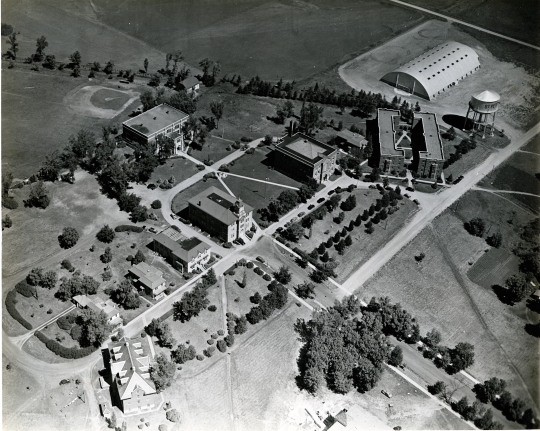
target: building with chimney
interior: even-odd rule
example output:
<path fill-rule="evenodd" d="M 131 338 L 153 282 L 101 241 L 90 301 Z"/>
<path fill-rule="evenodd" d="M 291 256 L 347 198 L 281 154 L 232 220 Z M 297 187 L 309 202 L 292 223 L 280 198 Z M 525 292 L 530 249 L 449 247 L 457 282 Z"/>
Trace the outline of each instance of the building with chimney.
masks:
<path fill-rule="evenodd" d="M 292 133 L 293 128 L 292 124 L 288 135 L 280 139 L 276 145 L 272 155 L 272 163 L 275 169 L 290 177 L 302 182 L 306 182 L 309 178 L 313 178 L 319 183 L 327 182 L 335 170 L 338 150 L 332 146 L 300 132 Z"/>
<path fill-rule="evenodd" d="M 240 199 L 234 197 L 218 188 L 212 186 L 192 198 L 188 201 L 189 205 L 189 218 L 192 223 L 198 226 L 206 232 L 226 242 L 231 242 L 239 238 L 248 241 L 245 234 L 249 231 L 253 224 L 253 208 L 246 204 Z"/>
<path fill-rule="evenodd" d="M 134 414 L 147 412 L 159 408 L 162 402 L 162 398 L 157 392 L 154 384 L 150 377 L 150 368 L 154 355 L 149 337 L 139 337 L 133 338 L 123 337 L 119 341 L 110 343 L 103 356 L 108 355 L 108 368 L 111 374 L 111 394 L 114 404 L 118 406 L 124 414 Z"/>

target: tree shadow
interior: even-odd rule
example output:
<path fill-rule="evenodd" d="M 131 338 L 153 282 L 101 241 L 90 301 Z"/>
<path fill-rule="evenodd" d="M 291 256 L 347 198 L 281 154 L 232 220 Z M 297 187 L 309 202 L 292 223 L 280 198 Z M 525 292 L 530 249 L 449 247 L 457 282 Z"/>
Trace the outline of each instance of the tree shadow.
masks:
<path fill-rule="evenodd" d="M 503 303 L 511 306 L 515 305 L 515 302 L 509 294 L 507 289 L 499 285 L 492 285 L 492 289 L 493 291 L 497 296 L 499 300 Z"/>
<path fill-rule="evenodd" d="M 524 328 L 527 333 L 537 338 L 540 338 L 540 323 L 536 324 L 533 324 L 527 323 Z"/>
<path fill-rule="evenodd" d="M 532 311 L 540 314 L 540 300 L 536 299 L 529 298 L 526 302 L 526 306 Z"/>

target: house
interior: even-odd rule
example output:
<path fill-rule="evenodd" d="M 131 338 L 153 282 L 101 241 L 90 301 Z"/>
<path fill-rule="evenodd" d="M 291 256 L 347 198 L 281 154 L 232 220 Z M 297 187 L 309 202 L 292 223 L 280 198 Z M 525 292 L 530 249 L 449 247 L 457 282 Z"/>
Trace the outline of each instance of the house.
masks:
<path fill-rule="evenodd" d="M 145 293 L 155 298 L 166 289 L 166 281 L 162 276 L 162 272 L 144 262 L 140 262 L 140 263 L 128 269 L 128 274 L 135 282 L 136 287 L 145 291 Z"/>
<path fill-rule="evenodd" d="M 123 322 L 120 316 L 119 311 L 111 300 L 103 301 L 97 297 L 95 301 L 89 298 L 85 295 L 75 295 L 72 299 L 75 304 L 78 308 L 87 308 L 92 310 L 97 313 L 104 312 L 107 318 L 107 323 L 110 325 L 115 325 Z"/>
<path fill-rule="evenodd" d="M 163 398 L 157 392 L 154 384 L 150 377 L 150 366 L 154 355 L 148 337 L 142 337 L 132 338 L 124 337 L 116 342 L 111 342 L 108 346 L 108 354 L 109 358 L 108 365 L 111 375 L 111 394 L 115 404 L 121 409 L 124 414 L 143 413 L 159 408 Z"/>
<path fill-rule="evenodd" d="M 314 178 L 319 184 L 329 180 L 330 176 L 334 173 L 336 167 L 337 149 L 330 145 L 321 142 L 314 138 L 299 132 L 293 134 L 291 125 L 288 135 L 279 140 L 271 156 L 274 168 L 288 176 L 303 182 L 310 178 Z"/>
<path fill-rule="evenodd" d="M 334 141 L 337 146 L 343 148 L 345 151 L 350 152 L 354 149 L 360 150 L 365 147 L 368 143 L 364 136 L 358 133 L 355 133 L 347 129 L 345 129 L 338 132 Z"/>
<path fill-rule="evenodd" d="M 253 224 L 253 208 L 220 189 L 212 186 L 192 198 L 188 201 L 189 205 L 189 218 L 192 223 L 200 227 L 206 232 L 221 239 L 226 242 L 231 242 L 239 238 L 248 241 L 245 234 L 249 231 Z"/>
<path fill-rule="evenodd" d="M 200 84 L 199 80 L 195 77 L 189 77 L 180 82 L 180 89 L 184 89 L 188 94 L 192 93 L 196 91 L 200 88 Z"/>
<path fill-rule="evenodd" d="M 432 113 L 422 112 L 415 112 L 411 132 L 411 145 L 413 153 L 413 162 L 412 169 L 421 177 L 435 180 L 440 177 L 443 170 L 444 160 L 443 146 L 439 131 L 436 115 Z"/>
<path fill-rule="evenodd" d="M 146 111 L 145 112 L 126 121 L 122 124 L 123 128 L 122 138 L 128 142 L 133 142 L 145 145 L 156 142 L 159 137 L 167 136 L 174 140 L 175 146 L 174 155 L 184 150 L 184 143 L 182 131 L 182 127 L 189 117 L 187 114 L 169 105 L 164 103 Z"/>
<path fill-rule="evenodd" d="M 211 259 L 210 244 L 195 237 L 189 238 L 172 228 L 168 228 L 154 237 L 153 242 L 153 250 L 162 256 L 176 269 L 183 273 L 190 273 L 194 270 L 205 270 L 204 265 Z"/>
<path fill-rule="evenodd" d="M 373 152 L 369 160 L 369 165 L 373 167 L 378 167 L 381 173 L 397 175 L 405 168 L 405 149 L 399 145 L 401 136 L 400 129 L 401 114 L 399 110 L 389 109 L 377 109 L 377 119 L 366 121 L 366 126 L 372 138 Z"/>

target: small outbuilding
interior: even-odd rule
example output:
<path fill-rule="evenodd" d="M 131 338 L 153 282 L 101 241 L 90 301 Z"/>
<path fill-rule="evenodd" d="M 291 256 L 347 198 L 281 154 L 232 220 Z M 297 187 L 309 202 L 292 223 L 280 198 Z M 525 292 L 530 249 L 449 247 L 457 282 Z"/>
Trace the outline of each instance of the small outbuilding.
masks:
<path fill-rule="evenodd" d="M 180 82 L 180 88 L 185 90 L 188 94 L 192 93 L 196 91 L 200 88 L 200 81 L 195 77 L 189 77 Z"/>

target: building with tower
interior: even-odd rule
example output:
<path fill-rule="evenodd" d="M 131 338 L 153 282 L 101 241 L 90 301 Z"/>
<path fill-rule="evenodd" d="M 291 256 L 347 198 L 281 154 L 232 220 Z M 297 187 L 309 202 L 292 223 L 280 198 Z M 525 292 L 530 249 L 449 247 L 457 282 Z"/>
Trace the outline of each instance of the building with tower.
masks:
<path fill-rule="evenodd" d="M 496 114 L 499 108 L 500 100 L 500 95 L 493 91 L 486 90 L 476 95 L 472 96 L 470 100 L 464 125 L 464 130 L 472 130 L 474 132 L 482 132 L 482 138 L 485 138 L 486 129 L 492 137 L 494 133 L 494 126 Z"/>
<path fill-rule="evenodd" d="M 253 224 L 253 208 L 246 204 L 240 199 L 234 197 L 218 188 L 212 186 L 192 198 L 188 201 L 189 205 L 189 219 L 193 224 L 198 226 L 206 232 L 221 239 L 226 242 L 231 242 L 237 239 L 242 238 L 245 242 L 249 241 L 245 234 L 249 231 Z"/>
<path fill-rule="evenodd" d="M 292 125 L 288 134 L 279 140 L 272 155 L 272 160 L 274 168 L 288 176 L 304 183 L 308 178 L 313 178 L 319 183 L 327 182 L 335 170 L 338 150 L 332 146 L 319 141 L 314 138 L 299 132 L 292 134 Z"/>
<path fill-rule="evenodd" d="M 467 45 L 452 41 L 448 41 L 424 53 L 382 77 L 381 81 L 410 94 L 429 100 L 436 98 L 438 94 L 442 93 L 476 71 L 480 66 L 477 53 Z"/>

